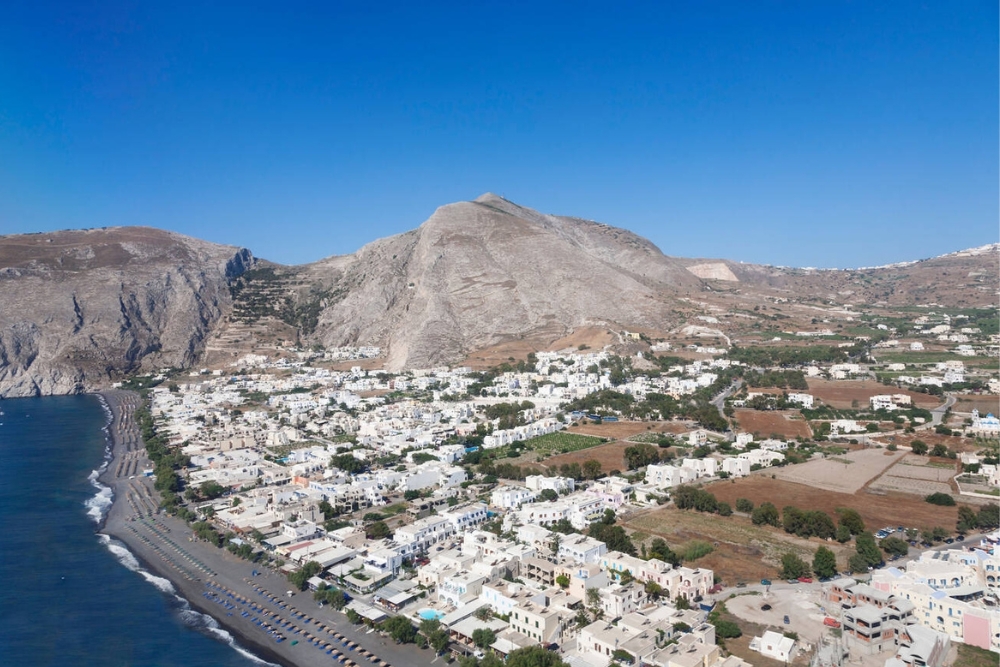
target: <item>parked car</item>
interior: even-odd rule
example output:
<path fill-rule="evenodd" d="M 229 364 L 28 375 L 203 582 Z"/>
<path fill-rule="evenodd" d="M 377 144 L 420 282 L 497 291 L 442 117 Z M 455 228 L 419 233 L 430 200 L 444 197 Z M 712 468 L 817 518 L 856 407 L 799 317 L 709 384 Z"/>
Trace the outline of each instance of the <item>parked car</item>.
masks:
<path fill-rule="evenodd" d="M 807 576 L 801 576 L 803 577 L 799 577 L 797 581 L 801 583 L 806 583 L 806 584 L 814 582 L 812 578 Z"/>
<path fill-rule="evenodd" d="M 786 624 L 790 624 L 790 619 L 788 615 L 785 615 L 783 618 L 783 623 Z"/>
<path fill-rule="evenodd" d="M 761 610 L 764 611 L 768 611 L 772 609 L 771 605 L 767 604 L 765 604 L 761 606 Z"/>
<path fill-rule="evenodd" d="M 772 585 L 772 582 L 768 579 L 762 579 L 760 583 L 764 586 L 768 586 Z"/>

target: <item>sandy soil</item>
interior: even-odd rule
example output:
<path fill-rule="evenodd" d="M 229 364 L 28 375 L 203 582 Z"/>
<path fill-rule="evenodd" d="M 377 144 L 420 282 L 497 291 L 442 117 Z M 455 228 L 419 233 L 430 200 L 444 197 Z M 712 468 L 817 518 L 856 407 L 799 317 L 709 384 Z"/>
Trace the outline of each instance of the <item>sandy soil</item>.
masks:
<path fill-rule="evenodd" d="M 581 463 L 592 459 L 600 462 L 604 472 L 609 472 L 613 470 L 625 471 L 624 456 L 624 450 L 632 443 L 613 442 L 586 449 L 559 455 L 546 459 L 537 465 L 542 467 L 553 468 L 559 468 L 562 464 Z"/>
<path fill-rule="evenodd" d="M 854 508 L 860 513 L 867 527 L 874 529 L 889 525 L 922 528 L 941 526 L 949 530 L 953 529 L 957 519 L 957 507 L 942 507 L 926 503 L 922 497 L 901 493 L 876 494 L 863 490 L 853 494 L 831 491 L 778 479 L 771 479 L 769 475 L 760 474 L 729 482 L 720 482 L 706 487 L 720 499 L 734 506 L 737 498 L 748 498 L 757 505 L 765 501 L 773 502 L 780 509 L 786 505 L 822 510 L 835 517 L 836 508 Z"/>
<path fill-rule="evenodd" d="M 826 490 L 852 494 L 860 490 L 871 480 L 882 473 L 904 456 L 905 452 L 890 452 L 880 449 L 863 449 L 830 458 L 812 460 L 807 463 L 775 469 L 772 473 L 779 479 L 806 485 Z"/>
<path fill-rule="evenodd" d="M 688 432 L 691 428 L 688 424 L 681 422 L 645 422 L 619 421 L 621 422 L 603 423 L 599 424 L 587 423 L 567 428 L 568 432 L 614 439 L 626 439 L 640 433 L 648 432 L 655 433 L 679 434 Z"/>
<path fill-rule="evenodd" d="M 760 438 L 767 438 L 773 435 L 782 436 L 786 438 L 802 437 L 807 439 L 812 437 L 812 432 L 807 422 L 803 420 L 797 411 L 761 411 L 749 409 L 737 409 L 736 418 L 741 430 L 750 433 L 759 434 Z M 792 415 L 799 416 L 799 419 L 792 419 Z"/>
<path fill-rule="evenodd" d="M 835 408 L 842 409 L 848 409 L 852 407 L 852 402 L 856 400 L 860 407 L 867 407 L 871 396 L 883 394 L 890 394 L 903 393 L 910 396 L 915 406 L 928 409 L 934 408 L 942 404 L 942 400 L 932 395 L 889 387 L 873 380 L 826 380 L 808 379 L 809 393 Z"/>

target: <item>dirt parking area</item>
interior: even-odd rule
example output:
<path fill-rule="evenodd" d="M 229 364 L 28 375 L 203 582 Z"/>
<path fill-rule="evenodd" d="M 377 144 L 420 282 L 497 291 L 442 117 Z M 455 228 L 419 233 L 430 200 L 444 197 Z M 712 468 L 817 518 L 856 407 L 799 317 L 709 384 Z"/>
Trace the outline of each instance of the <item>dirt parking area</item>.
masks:
<path fill-rule="evenodd" d="M 873 479 L 891 467 L 904 456 L 906 452 L 891 452 L 881 449 L 874 448 L 853 451 L 837 456 L 812 460 L 806 463 L 775 469 L 774 475 L 779 479 L 831 491 L 852 494 L 860 490 Z"/>
<path fill-rule="evenodd" d="M 726 601 L 726 608 L 739 619 L 750 622 L 780 633 L 791 631 L 797 633 L 800 639 L 815 645 L 826 629 L 822 622 L 825 616 L 820 586 L 816 584 L 777 584 L 761 595 L 740 595 Z M 790 623 L 786 625 L 783 621 L 784 616 L 788 616 Z M 771 607 L 767 610 L 761 608 L 765 606 Z"/>
<path fill-rule="evenodd" d="M 808 424 L 797 411 L 761 411 L 749 409 L 738 409 L 736 413 L 736 418 L 740 428 L 745 432 L 752 433 L 761 438 L 780 436 L 786 439 L 800 437 L 806 439 L 812 438 L 812 433 Z"/>
<path fill-rule="evenodd" d="M 809 379 L 808 384 L 810 393 L 832 407 L 840 409 L 848 409 L 854 407 L 853 403 L 857 400 L 857 407 L 869 407 L 871 396 L 883 394 L 892 394 L 901 393 L 909 395 L 916 407 L 931 409 L 941 405 L 942 401 L 931 395 L 887 386 L 872 380 L 823 380 Z"/>

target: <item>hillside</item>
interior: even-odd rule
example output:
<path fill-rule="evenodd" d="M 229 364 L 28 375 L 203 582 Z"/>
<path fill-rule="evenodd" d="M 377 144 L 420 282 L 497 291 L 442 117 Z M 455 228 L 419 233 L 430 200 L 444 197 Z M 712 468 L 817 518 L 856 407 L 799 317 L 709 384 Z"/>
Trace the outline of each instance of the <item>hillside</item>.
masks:
<path fill-rule="evenodd" d="M 543 214 L 487 193 L 474 201 L 443 205 L 415 230 L 369 243 L 357 252 L 300 266 L 281 266 L 254 258 L 248 250 L 217 245 L 149 228 L 120 228 L 0 237 L 0 396 L 77 392 L 101 386 L 133 372 L 169 366 L 226 365 L 248 352 L 275 353 L 292 346 L 379 345 L 386 368 L 397 369 L 467 361 L 484 364 L 554 347 L 614 344 L 624 354 L 644 350 L 621 335 L 626 330 L 683 343 L 720 344 L 766 342 L 797 332 L 837 329 L 837 334 L 860 334 L 861 309 L 885 318 L 921 308 L 996 309 L 1000 244 L 915 262 L 853 270 L 819 270 L 752 265 L 716 259 L 675 259 L 632 232 L 591 221 Z"/>

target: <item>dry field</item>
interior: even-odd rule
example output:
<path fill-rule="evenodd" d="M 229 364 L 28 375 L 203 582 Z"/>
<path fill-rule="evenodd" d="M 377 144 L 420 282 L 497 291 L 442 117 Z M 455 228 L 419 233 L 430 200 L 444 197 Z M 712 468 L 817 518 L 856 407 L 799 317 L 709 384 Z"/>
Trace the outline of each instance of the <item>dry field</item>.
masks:
<path fill-rule="evenodd" d="M 837 409 L 847 409 L 852 408 L 852 402 L 856 400 L 859 407 L 867 407 L 871 396 L 882 394 L 889 394 L 902 393 L 909 395 L 916 407 L 931 409 L 941 405 L 942 401 L 932 395 L 889 387 L 872 380 L 824 380 L 808 379 L 809 393 L 820 399 L 825 403 Z"/>
<path fill-rule="evenodd" d="M 761 439 L 775 435 L 791 438 L 800 437 L 807 439 L 812 437 L 812 433 L 807 422 L 795 411 L 760 411 L 749 409 L 736 410 L 736 418 L 741 429 L 749 433 L 760 434 Z M 791 419 L 792 415 L 799 416 L 799 419 Z"/>
<path fill-rule="evenodd" d="M 954 461 L 908 454 L 869 486 L 874 491 L 894 491 L 915 494 L 921 497 L 937 492 L 952 493 L 951 480 L 956 473 L 957 465 Z"/>
<path fill-rule="evenodd" d="M 713 553 L 686 564 L 691 567 L 703 567 L 711 569 L 728 585 L 774 577 L 780 568 L 780 558 L 784 553 L 793 552 L 810 562 L 819 544 L 825 544 L 834 551 L 838 558 L 838 565 L 845 566 L 852 550 L 835 542 L 828 543 L 818 540 L 805 540 L 771 527 L 754 526 L 748 517 L 734 516 L 726 518 L 692 511 L 683 511 L 669 506 L 636 514 L 624 520 L 624 526 L 632 532 L 638 549 L 640 541 L 647 542 L 657 536 L 662 537 L 672 548 L 693 539 L 704 540 L 714 545 Z"/>
<path fill-rule="evenodd" d="M 981 395 L 977 396 L 969 395 L 958 396 L 958 400 L 953 408 L 953 412 L 969 413 L 974 409 L 978 409 L 980 413 L 984 415 L 990 411 L 995 415 L 1000 414 L 1000 396 L 994 395 Z"/>
<path fill-rule="evenodd" d="M 654 433 L 681 434 L 690 431 L 690 426 L 681 422 L 646 422 L 622 421 L 600 424 L 586 423 L 568 428 L 567 432 L 619 440 L 623 440 L 641 433 Z"/>
<path fill-rule="evenodd" d="M 886 441 L 894 443 L 899 446 L 909 446 L 915 440 L 919 440 L 931 447 L 937 444 L 943 444 L 950 449 L 960 453 L 966 451 L 975 451 L 979 449 L 976 445 L 974 439 L 940 435 L 931 430 L 924 429 L 912 434 L 898 434 L 885 438 Z"/>
<path fill-rule="evenodd" d="M 788 505 L 806 509 L 818 509 L 834 516 L 837 508 L 854 508 L 860 513 L 867 527 L 874 529 L 890 525 L 923 528 L 941 527 L 951 530 L 957 521 L 957 507 L 942 507 L 926 503 L 923 498 L 911 494 L 890 492 L 871 493 L 866 489 L 853 494 L 826 490 L 778 479 L 772 479 L 767 474 L 758 474 L 742 479 L 712 484 L 707 487 L 721 501 L 725 501 L 734 506 L 737 498 L 747 498 L 757 505 L 768 500 L 780 509 Z"/>
<path fill-rule="evenodd" d="M 557 455 L 544 460 L 536 465 L 545 468 L 559 468 L 562 464 L 581 463 L 590 460 L 596 460 L 601 463 L 602 469 L 605 473 L 615 470 L 625 470 L 624 450 L 631 445 L 623 442 L 613 442 L 586 449 Z"/>
<path fill-rule="evenodd" d="M 885 450 L 872 448 L 853 451 L 834 457 L 813 460 L 802 464 L 777 468 L 772 473 L 779 479 L 830 491 L 853 494 L 862 489 L 868 482 L 882 473 L 904 456 L 905 452 L 889 452 Z"/>

